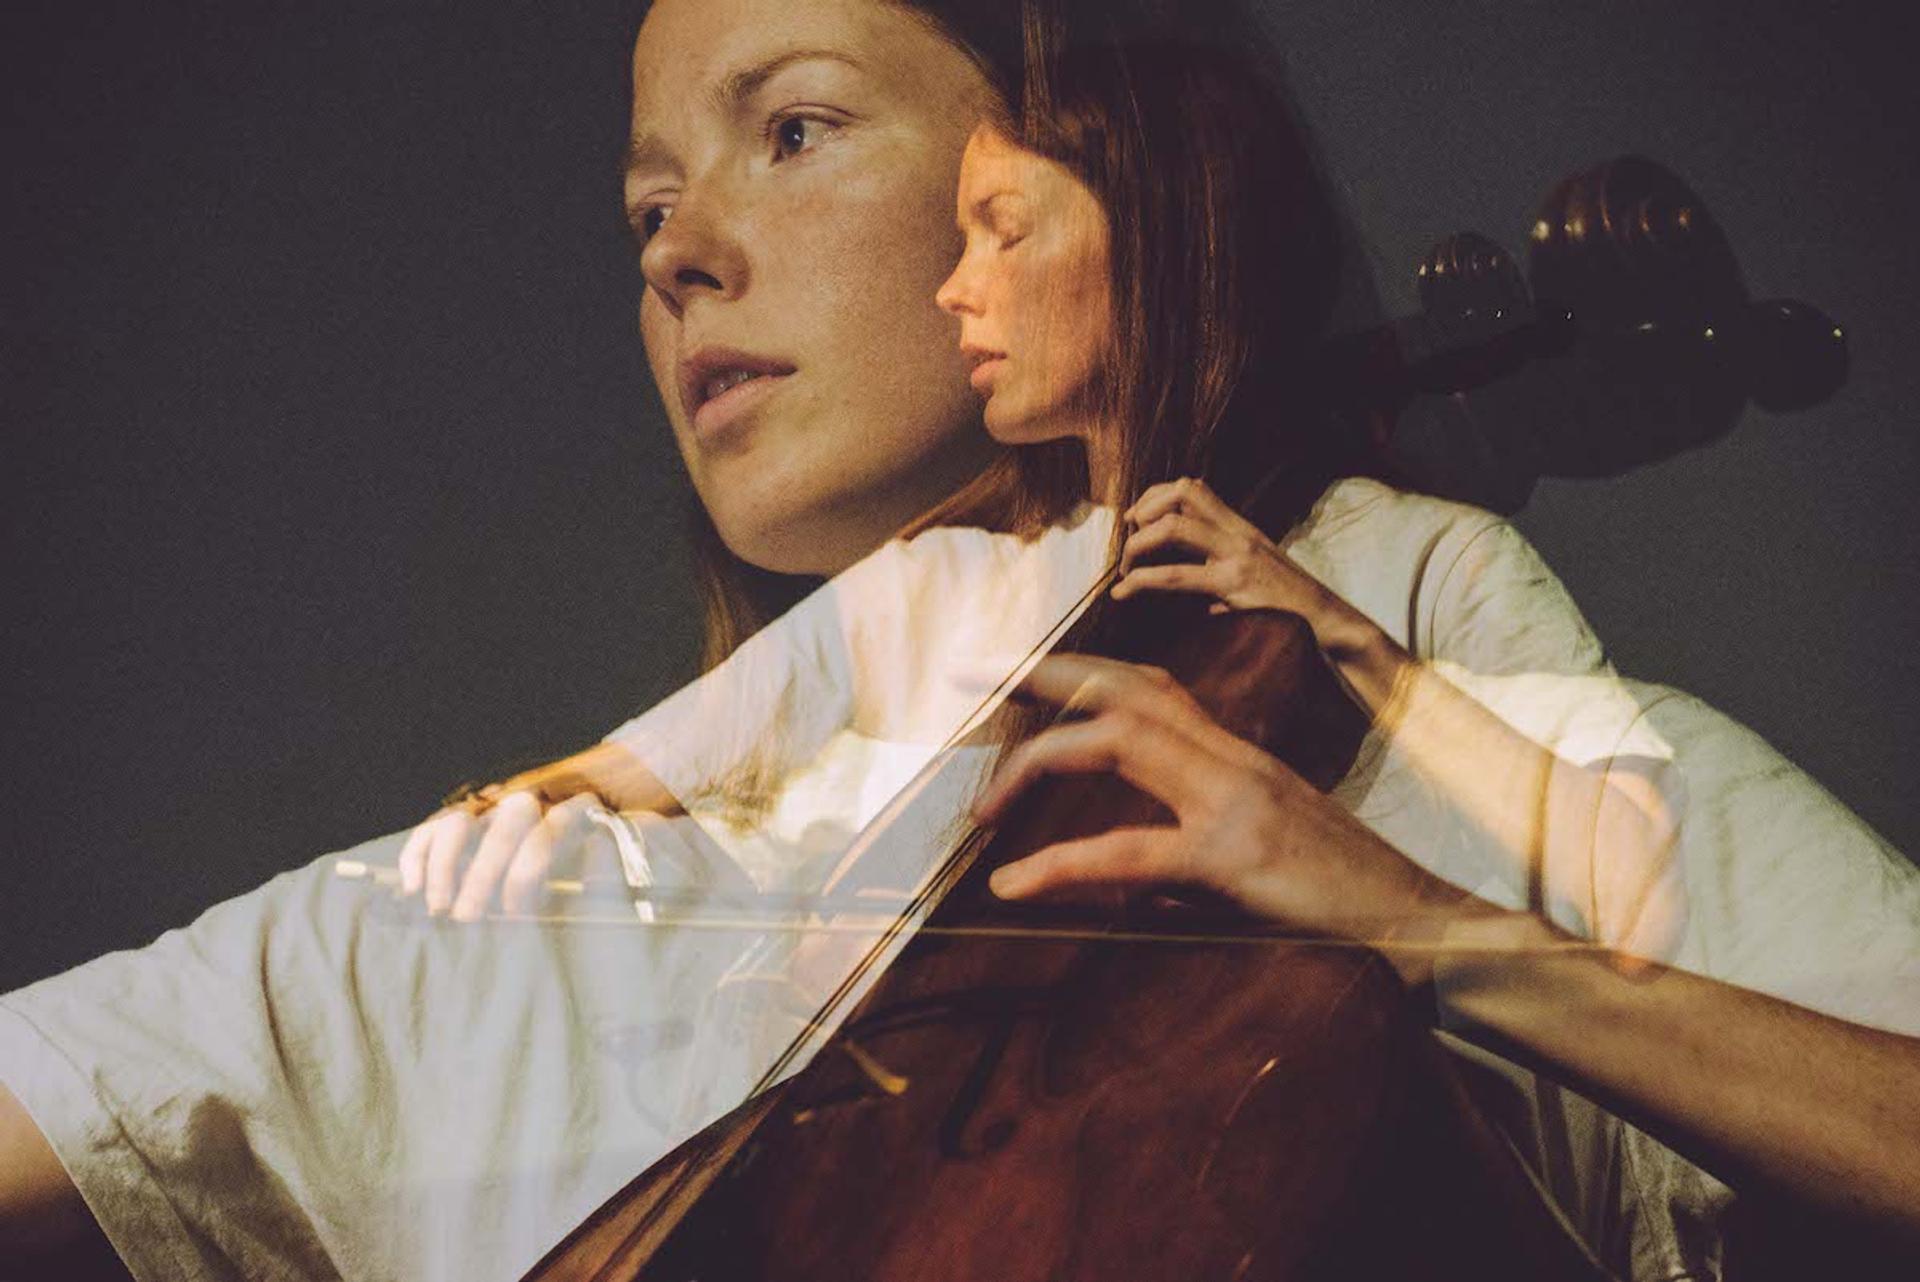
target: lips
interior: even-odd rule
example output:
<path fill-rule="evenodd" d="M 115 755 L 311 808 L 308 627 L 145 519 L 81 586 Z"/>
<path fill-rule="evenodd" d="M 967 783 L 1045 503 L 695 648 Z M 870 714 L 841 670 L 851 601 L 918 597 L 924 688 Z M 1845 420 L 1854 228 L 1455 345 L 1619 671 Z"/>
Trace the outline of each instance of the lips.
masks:
<path fill-rule="evenodd" d="M 970 365 L 969 381 L 976 391 L 983 395 L 990 395 L 992 384 L 998 371 L 1007 359 L 1006 352 L 963 342 L 960 350 Z"/>
<path fill-rule="evenodd" d="M 709 346 L 693 350 L 680 360 L 678 376 L 682 404 L 697 436 L 707 438 L 716 435 L 797 368 L 789 362 L 725 347 Z"/>

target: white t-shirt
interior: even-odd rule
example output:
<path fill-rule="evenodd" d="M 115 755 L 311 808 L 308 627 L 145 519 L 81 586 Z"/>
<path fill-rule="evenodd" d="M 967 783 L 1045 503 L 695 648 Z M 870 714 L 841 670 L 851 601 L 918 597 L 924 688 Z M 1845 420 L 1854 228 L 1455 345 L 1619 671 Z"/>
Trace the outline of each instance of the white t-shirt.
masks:
<path fill-rule="evenodd" d="M 1030 539 L 965 527 L 935 527 L 910 540 L 892 540 L 812 593 L 747 641 L 721 665 L 607 736 L 645 762 L 699 826 L 762 889 L 801 890 L 799 869 L 830 864 L 906 784 L 983 720 L 1011 675 L 1081 611 L 1111 557 L 1114 520 L 1111 510 L 1084 504 L 1069 520 Z"/>
<path fill-rule="evenodd" d="M 670 931 L 427 925 L 334 876 L 329 856 L 216 908 L 144 949 L 110 955 L 0 999 L 0 1077 L 27 1106 L 136 1278 L 515 1278 L 681 1134 L 679 1085 L 705 1061 L 704 1034 L 685 1006 L 738 971 L 741 938 Z M 636 744 L 753 881 L 776 887 L 870 823 L 900 779 L 918 778 L 980 701 L 978 661 L 1004 664 L 1040 638 L 987 621 L 1064 615 L 1105 563 L 1111 532 L 1092 514 L 1029 544 L 952 530 L 885 547 L 796 613 L 776 651 L 730 669 L 752 696 L 727 695 L 728 716 L 713 717 L 710 693 L 681 695 L 615 734 Z M 1683 859 L 1689 907 L 1682 963 L 1852 1017 L 1914 1032 L 1912 980 L 1920 939 L 1914 871 L 1843 808 L 1745 732 L 1685 697 L 1627 692 L 1638 713 L 1590 718 L 1581 756 L 1604 762 L 1607 741 L 1631 744 L 1636 760 L 1677 760 L 1684 783 Z M 1512 527 L 1481 511 L 1347 480 L 1326 493 L 1289 551 L 1306 568 L 1524 732 L 1567 691 L 1614 689 L 1600 647 L 1559 584 Z M 1637 1278 L 1712 1277 L 1716 1184 L 1589 1106 L 1495 1063 L 1489 1090 L 1508 1090 L 1502 1123 L 1595 1251 Z M 1377 742 L 1336 795 L 1413 856 L 1498 893 L 1499 869 Z M 791 770 L 772 796 L 765 841 L 728 848 L 726 797 L 702 789 L 747 744 Z M 978 751 L 939 787 L 918 790 L 926 809 L 898 830 L 944 833 L 982 767 Z M 1574 887 L 1550 889 L 1556 913 L 1604 918 Z M 393 863 L 405 832 L 348 852 L 367 863 Z M 820 686 L 846 693 L 838 703 L 797 694 Z"/>
<path fill-rule="evenodd" d="M 675 1133 L 691 1134 L 747 1098 L 755 1087 L 801 1069 L 872 986 L 909 935 L 888 936 L 889 901 L 875 901 L 872 933 L 848 932 L 843 911 L 836 933 L 802 932 L 827 892 L 847 893 L 834 871 L 857 864 L 861 884 L 879 883 L 902 900 L 919 892 L 967 830 L 969 807 L 992 766 L 993 748 L 981 729 L 1017 675 L 1084 610 L 1112 559 L 1112 510 L 1084 504 L 1069 520 L 1030 539 L 965 527 L 940 527 L 884 545 L 763 628 L 718 667 L 607 736 L 642 760 L 688 812 L 668 821 L 645 815 L 621 847 L 630 882 L 674 886 L 689 913 L 703 911 L 701 891 L 744 880 L 791 905 L 776 926 L 751 943 L 700 1004 L 679 1084 L 668 1090 Z"/>
<path fill-rule="evenodd" d="M 1609 866 L 1620 855 L 1593 838 L 1535 869 L 1495 843 L 1391 743 L 1372 735 L 1333 796 L 1391 843 L 1435 873 L 1504 907 L 1538 906 L 1571 933 L 1871 1025 L 1920 1036 L 1920 874 L 1841 806 L 1744 728 L 1675 690 L 1622 680 L 1558 580 L 1511 525 L 1485 512 L 1352 478 L 1332 485 L 1285 546 L 1292 558 L 1509 727 L 1570 765 L 1600 772 L 1627 768 L 1654 782 L 1675 821 L 1657 867 Z M 948 673 L 1010 670 L 1102 568 L 1112 522 L 1095 509 L 1032 544 L 968 529 L 939 530 L 884 548 L 756 637 L 728 666 L 611 736 L 665 764 L 686 746 L 709 774 L 745 747 L 777 741 L 793 774 L 761 832 L 729 826 L 715 802 L 693 806 L 700 828 L 745 864 L 760 887 L 797 884 L 786 873 L 819 868 L 799 833 L 833 831 L 836 856 L 897 785 L 928 761 L 927 747 L 973 708 Z M 1587 1102 L 1456 1039 L 1483 1097 L 1583 1240 L 1610 1266 L 1633 1277 L 1718 1276 L 1716 1219 L 1731 1196 L 1722 1184 Z M 743 1065 L 719 1072 L 725 1053 L 756 1045 L 752 1065 L 765 1068 L 793 1025 L 745 1000 L 728 1007 L 725 1044 L 691 1060 L 720 1099 L 704 1097 L 698 1116 L 714 1116 L 758 1078 Z M 901 842 L 931 863 L 951 845 L 985 762 L 949 773 L 950 790 L 917 810 Z M 789 951 L 775 946 L 752 956 L 755 976 L 777 976 Z M 701 771 L 663 764 L 675 790 L 698 795 Z M 1592 815 L 1551 815 L 1552 824 L 1592 823 Z M 986 599 L 1009 607 L 986 628 Z M 832 682 L 840 697 L 816 697 L 811 683 Z"/>
<path fill-rule="evenodd" d="M 1607 888 L 1657 878 L 1680 910 L 1656 955 L 1677 966 L 1865 1024 L 1920 1037 L 1920 871 L 1800 770 L 1735 721 L 1677 690 L 1618 678 L 1583 618 L 1551 572 L 1511 525 L 1490 515 L 1361 480 L 1333 486 L 1291 550 L 1296 560 L 1506 724 L 1576 767 L 1631 770 L 1653 779 L 1675 820 L 1667 865 L 1650 871 L 1549 865 L 1536 888 L 1389 745 L 1371 740 L 1335 795 L 1402 851 L 1457 884 L 1512 908 L 1538 901 L 1557 925 L 1613 945 Z M 1465 1060 L 1476 1092 L 1575 1231 L 1610 1269 L 1629 1278 L 1687 1279 L 1720 1277 L 1719 1219 L 1732 1196 L 1722 1183 L 1577 1095 L 1465 1042 L 1448 1039 Z"/>
<path fill-rule="evenodd" d="M 1508 523 L 1485 513 L 1359 480 L 1334 485 L 1291 550 L 1296 560 L 1502 721 L 1574 765 L 1651 774 L 1676 819 L 1670 864 L 1657 874 L 1679 891 L 1680 928 L 1665 937 L 1659 956 L 1680 967 L 1891 1031 L 1920 1036 L 1920 871 L 1802 772 L 1738 723 L 1679 691 L 1620 679 L 1606 662 L 1600 644 L 1554 575 Z M 1629 1278 L 1687 1279 L 1720 1277 L 1719 1220 L 1732 1196 L 1725 1185 L 1581 1097 L 1464 1041 L 1448 1039 L 1462 1056 L 1477 1098 L 1497 1120 L 1550 1198 L 1607 1267 Z M 1534 888 L 1387 745 L 1370 742 L 1336 795 L 1403 852 L 1461 886 L 1513 908 L 1537 899 L 1558 925 L 1609 942 L 1606 878 L 1550 866 Z"/>

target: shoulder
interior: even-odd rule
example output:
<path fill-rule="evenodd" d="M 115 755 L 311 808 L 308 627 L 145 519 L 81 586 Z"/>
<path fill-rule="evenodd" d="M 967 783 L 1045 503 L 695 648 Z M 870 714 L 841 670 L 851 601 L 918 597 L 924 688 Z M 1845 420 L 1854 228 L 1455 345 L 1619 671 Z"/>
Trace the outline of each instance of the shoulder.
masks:
<path fill-rule="evenodd" d="M 965 526 L 934 526 L 905 539 L 891 540 L 869 559 L 887 559 L 896 565 L 932 569 L 937 568 L 994 569 L 1022 563 L 1038 566 L 1104 561 L 1117 520 L 1113 509 L 1084 502 L 1065 520 L 1029 536 Z"/>
<path fill-rule="evenodd" d="M 934 527 L 884 546 L 841 585 L 840 602 L 856 686 L 857 725 L 872 735 L 940 742 L 978 705 L 981 674 L 1010 672 L 1085 603 L 1109 562 L 1115 517 L 1111 509 L 1088 507 L 1029 538 L 966 526 Z"/>
<path fill-rule="evenodd" d="M 1394 529 L 1434 532 L 1453 529 L 1480 528 L 1501 522 L 1500 517 L 1479 507 L 1395 487 L 1374 477 L 1352 476 L 1335 479 L 1321 495 L 1302 525 L 1303 533 L 1319 539 L 1336 539 L 1360 524 L 1371 530 Z"/>
<path fill-rule="evenodd" d="M 1285 544 L 1287 553 L 1334 589 L 1405 596 L 1417 591 L 1422 583 L 1445 576 L 1469 547 L 1506 523 L 1491 513 L 1467 505 L 1399 490 L 1371 478 L 1342 478 L 1327 489 Z"/>
<path fill-rule="evenodd" d="M 1524 536 L 1505 518 L 1470 505 L 1404 491 L 1370 478 L 1344 478 L 1328 488 L 1286 547 L 1291 556 L 1324 583 L 1371 617 L 1402 644 L 1420 657 L 1449 659 L 1475 671 L 1582 673 L 1605 669 L 1604 651 L 1564 587 Z"/>
<path fill-rule="evenodd" d="M 916 601 L 926 610 L 942 612 L 962 602 L 977 604 L 984 596 L 1002 609 L 1026 602 L 1042 608 L 1085 591 L 1111 559 L 1116 516 L 1112 509 L 1085 503 L 1067 519 L 1030 537 L 963 526 L 935 526 L 906 539 L 891 541 L 870 557 L 860 587 L 884 590 L 894 601 Z"/>

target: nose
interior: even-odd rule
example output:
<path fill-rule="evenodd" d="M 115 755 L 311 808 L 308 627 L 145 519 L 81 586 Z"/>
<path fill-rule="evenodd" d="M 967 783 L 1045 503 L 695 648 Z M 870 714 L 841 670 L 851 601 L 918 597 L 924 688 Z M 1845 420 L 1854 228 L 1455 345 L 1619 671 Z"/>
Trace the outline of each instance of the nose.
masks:
<path fill-rule="evenodd" d="M 978 316 L 980 312 L 980 300 L 975 275 L 970 264 L 971 254 L 964 254 L 953 271 L 936 292 L 935 301 L 940 308 L 956 316 Z"/>
<path fill-rule="evenodd" d="M 711 198 L 693 198 L 691 193 L 683 193 L 672 213 L 650 237 L 639 259 L 644 279 L 677 318 L 694 298 L 705 295 L 720 298 L 736 297 L 747 287 L 748 265 L 740 241 Z"/>

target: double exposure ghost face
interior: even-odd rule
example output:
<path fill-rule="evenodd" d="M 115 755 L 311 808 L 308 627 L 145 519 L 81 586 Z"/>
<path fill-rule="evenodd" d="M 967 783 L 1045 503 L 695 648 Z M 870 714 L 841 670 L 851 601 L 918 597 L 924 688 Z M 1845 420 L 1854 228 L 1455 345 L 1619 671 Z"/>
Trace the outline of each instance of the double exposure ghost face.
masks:
<path fill-rule="evenodd" d="M 1064 166 L 1014 143 L 990 125 L 981 125 L 969 140 L 961 170 L 956 213 L 966 243 L 962 259 L 938 293 L 939 304 L 961 320 L 961 349 L 969 358 L 973 386 L 985 399 L 985 426 L 996 439 L 1009 444 L 1030 444 L 1067 435 L 1090 435 L 1111 328 L 1108 220 L 1095 194 Z"/>

